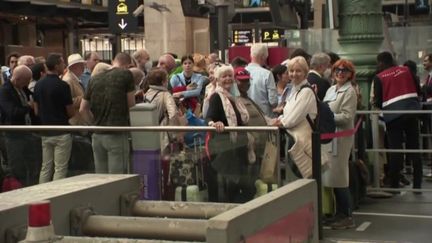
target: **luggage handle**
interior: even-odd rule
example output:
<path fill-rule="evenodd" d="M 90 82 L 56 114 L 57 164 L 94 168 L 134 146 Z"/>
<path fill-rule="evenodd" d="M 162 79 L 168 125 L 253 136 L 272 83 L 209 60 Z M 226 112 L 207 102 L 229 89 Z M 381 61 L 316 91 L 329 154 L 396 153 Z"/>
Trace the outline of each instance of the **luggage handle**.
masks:
<path fill-rule="evenodd" d="M 204 174 L 204 170 L 202 160 L 202 152 L 203 150 L 201 146 L 200 148 L 201 142 L 201 138 L 200 134 L 196 134 L 194 137 L 194 154 L 195 158 L 196 174 L 196 181 L 198 186 L 200 190 L 205 190 L 203 189 L 207 188 L 207 184 L 205 182 Z"/>
<path fill-rule="evenodd" d="M 187 201 L 187 186 L 183 185 L 181 188 L 181 201 Z"/>

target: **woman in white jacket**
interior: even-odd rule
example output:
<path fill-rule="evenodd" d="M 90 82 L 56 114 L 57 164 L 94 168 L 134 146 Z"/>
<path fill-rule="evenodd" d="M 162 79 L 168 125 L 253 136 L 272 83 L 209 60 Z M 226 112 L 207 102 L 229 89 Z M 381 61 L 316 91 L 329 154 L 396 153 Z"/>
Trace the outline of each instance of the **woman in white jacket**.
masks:
<path fill-rule="evenodd" d="M 336 208 L 336 215 L 329 223 L 331 228 L 336 229 L 344 229 L 351 228 L 355 226 L 352 216 L 352 210 L 349 186 L 349 173 L 348 164 L 349 158 L 354 141 L 353 136 L 339 138 L 333 139 L 332 143 L 323 147 L 323 152 L 328 152 L 331 162 L 330 169 L 323 174 L 323 186 L 332 188 L 335 196 Z M 335 85 L 331 86 L 328 90 L 324 98 L 324 102 L 328 103 L 329 107 L 333 112 L 337 130 L 348 130 L 354 128 L 354 121 L 357 104 L 357 94 L 351 82 L 355 76 L 355 69 L 353 63 L 347 60 L 341 59 L 334 64 L 332 68 L 333 77 L 335 81 Z"/>
<path fill-rule="evenodd" d="M 288 62 L 289 77 L 293 86 L 290 94 L 287 99 L 283 110 L 283 114 L 278 118 L 274 124 L 286 128 L 289 134 L 293 136 L 294 143 L 288 151 L 290 158 L 294 162 L 303 178 L 308 178 L 312 176 L 312 143 L 311 139 L 312 129 L 307 120 L 307 114 L 313 121 L 317 115 L 317 103 L 316 96 L 312 88 L 308 87 L 302 89 L 303 86 L 310 86 L 306 78 L 309 70 L 306 60 L 303 57 L 299 56 L 292 59 Z"/>

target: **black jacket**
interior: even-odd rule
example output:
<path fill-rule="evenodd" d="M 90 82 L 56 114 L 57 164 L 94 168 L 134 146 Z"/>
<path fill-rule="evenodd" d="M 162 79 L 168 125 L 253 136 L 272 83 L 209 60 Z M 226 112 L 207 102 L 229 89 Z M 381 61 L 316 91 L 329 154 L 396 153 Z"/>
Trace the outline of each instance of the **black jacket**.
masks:
<path fill-rule="evenodd" d="M 317 93 L 318 98 L 322 101 L 324 98 L 326 93 L 330 86 L 330 83 L 325 79 L 317 75 L 316 73 L 310 72 L 307 77 L 307 79 L 311 86 L 312 85 L 316 85 L 318 90 Z"/>
<path fill-rule="evenodd" d="M 27 105 L 23 106 L 20 99 L 19 95 L 13 86 L 9 81 L 3 85 L 0 89 L 0 105 L 1 119 L 1 123 L 5 125 L 26 125 L 25 116 L 32 111 L 31 107 Z"/>
<path fill-rule="evenodd" d="M 209 102 L 209 106 L 208 108 L 206 120 L 207 122 L 211 121 L 216 122 L 220 121 L 226 126 L 228 126 L 228 123 L 221 98 L 219 94 L 215 93 L 210 97 Z M 234 102 L 232 102 L 233 108 L 236 115 L 238 126 L 243 126 L 243 123 L 241 119 L 241 115 L 236 106 Z"/>

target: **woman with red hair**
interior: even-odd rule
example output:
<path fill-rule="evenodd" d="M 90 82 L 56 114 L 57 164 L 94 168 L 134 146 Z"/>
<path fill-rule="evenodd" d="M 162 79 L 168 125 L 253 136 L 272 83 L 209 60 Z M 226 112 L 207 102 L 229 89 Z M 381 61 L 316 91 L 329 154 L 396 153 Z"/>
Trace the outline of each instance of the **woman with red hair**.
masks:
<path fill-rule="evenodd" d="M 352 206 L 349 188 L 349 158 L 354 141 L 353 136 L 332 139 L 332 143 L 326 145 L 323 152 L 328 152 L 330 160 L 330 168 L 323 173 L 323 187 L 333 188 L 335 199 L 336 209 L 336 213 L 332 219 L 327 222 L 332 229 L 346 229 L 355 227 L 354 221 L 352 217 Z M 335 84 L 328 89 L 324 98 L 324 102 L 328 103 L 329 107 L 333 111 L 336 125 L 336 129 L 340 131 L 345 130 L 352 129 L 354 126 L 355 113 L 357 108 L 357 94 L 352 84 L 355 77 L 355 68 L 351 61 L 340 59 L 332 66 L 332 73 Z"/>

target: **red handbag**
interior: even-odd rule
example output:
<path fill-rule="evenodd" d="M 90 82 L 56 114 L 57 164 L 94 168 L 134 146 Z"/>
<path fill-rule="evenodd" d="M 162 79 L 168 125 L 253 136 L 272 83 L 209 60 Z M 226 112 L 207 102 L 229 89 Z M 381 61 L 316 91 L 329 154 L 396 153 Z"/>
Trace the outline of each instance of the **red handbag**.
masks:
<path fill-rule="evenodd" d="M 2 192 L 12 191 L 13 190 L 18 189 L 23 187 L 22 183 L 17 179 L 13 176 L 5 176 L 2 183 Z"/>

